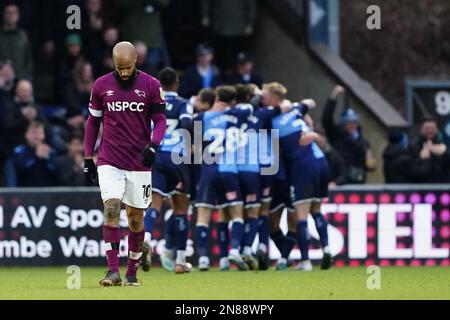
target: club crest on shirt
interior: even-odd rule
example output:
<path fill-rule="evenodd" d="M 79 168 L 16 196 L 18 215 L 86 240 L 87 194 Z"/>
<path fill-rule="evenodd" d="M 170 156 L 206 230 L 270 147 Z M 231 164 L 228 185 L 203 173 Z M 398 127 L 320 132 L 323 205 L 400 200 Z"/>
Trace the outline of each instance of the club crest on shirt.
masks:
<path fill-rule="evenodd" d="M 113 96 L 114 95 L 114 91 L 112 90 L 108 90 L 107 92 L 106 90 L 106 95 L 109 96 Z"/>
<path fill-rule="evenodd" d="M 137 89 L 134 91 L 139 97 L 144 97 L 145 99 L 145 92 L 141 90 Z"/>

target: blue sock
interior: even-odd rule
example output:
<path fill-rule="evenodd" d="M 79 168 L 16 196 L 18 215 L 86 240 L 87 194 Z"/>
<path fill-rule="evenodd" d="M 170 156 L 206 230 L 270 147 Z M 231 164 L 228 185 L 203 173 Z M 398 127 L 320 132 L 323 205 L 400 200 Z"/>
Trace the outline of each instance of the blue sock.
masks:
<path fill-rule="evenodd" d="M 256 218 L 247 218 L 245 222 L 243 240 L 243 245 L 246 246 L 251 247 L 255 239 L 258 227 L 258 219 Z"/>
<path fill-rule="evenodd" d="M 281 254 L 283 258 L 288 259 L 291 252 L 294 246 L 297 242 L 297 237 L 296 233 L 288 231 L 288 232 L 284 238 L 282 247 Z"/>
<path fill-rule="evenodd" d="M 165 248 L 169 250 L 173 249 L 175 244 L 176 228 L 175 219 L 175 215 L 173 212 L 167 221 L 166 220 L 164 236 L 166 241 Z"/>
<path fill-rule="evenodd" d="M 262 243 L 266 245 L 267 248 L 269 244 L 269 236 L 270 228 L 268 216 L 260 216 L 258 219 L 258 227 L 259 239 L 259 243 Z"/>
<path fill-rule="evenodd" d="M 176 242 L 176 246 L 177 250 L 186 250 L 186 246 L 188 231 L 188 221 L 187 216 L 188 215 L 185 214 L 181 215 L 176 215 L 174 218 L 175 224 Z"/>
<path fill-rule="evenodd" d="M 307 260 L 309 260 L 309 256 L 308 252 L 309 246 L 309 240 L 307 222 L 306 220 L 304 221 L 298 221 L 297 224 L 297 228 L 298 242 L 301 254 L 301 259 L 302 261 Z"/>
<path fill-rule="evenodd" d="M 228 222 L 219 222 L 217 226 L 218 230 L 218 238 L 220 253 L 220 257 L 228 257 L 229 237 Z"/>
<path fill-rule="evenodd" d="M 312 213 L 312 216 L 315 222 L 316 228 L 318 232 L 320 239 L 322 247 L 325 247 L 329 245 L 328 236 L 328 232 L 327 228 L 328 224 L 326 219 L 324 215 L 323 216 L 320 212 L 318 213 Z"/>
<path fill-rule="evenodd" d="M 158 218 L 159 214 L 159 213 L 156 209 L 152 208 L 148 208 L 146 211 L 144 219 L 144 231 L 152 233 L 154 227 L 154 223 L 157 218 Z"/>
<path fill-rule="evenodd" d="M 282 249 L 284 236 L 281 230 L 282 229 L 278 229 L 278 230 L 270 234 L 271 239 L 272 239 L 280 253 L 282 252 Z"/>
<path fill-rule="evenodd" d="M 244 232 L 244 224 L 242 219 L 234 219 L 232 224 L 231 235 L 231 247 L 234 249 L 240 249 L 240 247 Z"/>
<path fill-rule="evenodd" d="M 196 228 L 197 237 L 198 245 L 198 255 L 201 256 L 208 256 L 208 236 L 209 228 L 203 225 L 197 225 Z"/>

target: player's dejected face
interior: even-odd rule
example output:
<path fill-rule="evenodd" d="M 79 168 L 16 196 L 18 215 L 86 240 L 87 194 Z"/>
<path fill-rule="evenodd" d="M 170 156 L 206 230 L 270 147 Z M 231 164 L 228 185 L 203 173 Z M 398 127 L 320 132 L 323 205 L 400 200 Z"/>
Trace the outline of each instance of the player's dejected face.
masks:
<path fill-rule="evenodd" d="M 119 61 L 120 62 L 115 62 L 115 69 L 117 73 L 123 81 L 125 81 L 129 80 L 132 75 L 134 74 L 136 68 L 135 61 L 126 63 Z"/>

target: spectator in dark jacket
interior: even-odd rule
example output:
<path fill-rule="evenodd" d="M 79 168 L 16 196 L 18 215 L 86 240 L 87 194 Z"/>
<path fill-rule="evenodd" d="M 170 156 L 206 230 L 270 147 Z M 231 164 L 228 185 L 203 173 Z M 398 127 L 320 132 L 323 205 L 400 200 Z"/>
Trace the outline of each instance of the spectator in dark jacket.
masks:
<path fill-rule="evenodd" d="M 148 49 L 147 60 L 148 64 L 152 70 L 151 74 L 156 74 L 158 70 L 162 67 L 168 66 L 170 63 L 164 39 L 161 23 L 161 10 L 169 5 L 170 0 L 136 0 L 132 1 L 126 0 L 116 0 L 117 7 L 121 14 L 122 18 L 120 29 L 123 38 L 131 42 L 142 41 L 146 44 Z"/>
<path fill-rule="evenodd" d="M 212 63 L 214 57 L 212 48 L 201 45 L 196 49 L 197 62 L 196 64 L 187 68 L 182 77 L 179 92 L 180 96 L 188 99 L 198 94 L 201 89 L 211 87 L 215 87 L 221 84 L 221 81 L 218 68 Z"/>
<path fill-rule="evenodd" d="M 87 58 L 92 62 L 102 47 L 102 36 L 103 30 L 105 26 L 105 20 L 102 13 L 102 0 L 86 0 L 85 5 L 85 13 L 81 15 L 83 19 L 82 24 L 83 26 L 81 30 L 84 45 L 85 49 L 84 50 Z"/>
<path fill-rule="evenodd" d="M 3 14 L 3 24 L 0 30 L 0 60 L 4 60 L 8 59 L 12 61 L 14 68 L 19 79 L 31 79 L 32 73 L 32 63 L 31 48 L 28 37 L 25 31 L 18 27 L 18 23 L 20 19 L 19 7 L 14 4 L 10 4 L 5 7 Z"/>
<path fill-rule="evenodd" d="M 385 182 L 388 183 L 411 183 L 412 175 L 411 171 L 412 167 L 412 159 L 410 151 L 408 147 L 409 145 L 409 141 L 407 133 L 395 130 L 389 134 L 389 145 L 385 149 L 383 153 Z"/>
<path fill-rule="evenodd" d="M 56 156 L 55 152 L 49 145 L 45 143 L 45 137 L 44 124 L 37 122 L 32 122 L 28 127 L 25 134 L 26 144 L 20 145 L 14 149 L 12 157 L 17 177 L 17 183 L 19 187 L 53 186 L 57 185 Z"/>
<path fill-rule="evenodd" d="M 16 74 L 13 66 L 11 60 L 0 61 L 0 103 L 7 104 L 9 103 L 6 100 L 12 101 L 14 94 L 14 90 L 16 79 Z"/>
<path fill-rule="evenodd" d="M 4 165 L 9 153 L 7 141 L 8 141 L 7 133 L 5 129 L 4 123 L 7 110 L 8 106 L 13 105 L 13 92 L 15 80 L 15 73 L 11 61 L 0 61 L 0 128 L 0 185 L 2 184 L 2 180 L 3 169 Z"/>
<path fill-rule="evenodd" d="M 87 109 L 94 80 L 93 69 L 90 63 L 83 61 L 79 61 L 75 67 L 73 73 L 73 77 L 66 89 L 67 121 L 70 127 L 79 127 L 84 125 L 84 119 L 88 109 Z"/>
<path fill-rule="evenodd" d="M 67 148 L 68 152 L 66 155 L 58 157 L 56 161 L 57 167 L 58 169 L 59 185 L 64 186 L 86 186 L 86 180 L 83 171 L 84 160 L 83 155 L 83 136 L 79 133 L 75 132 L 70 134 L 67 140 Z"/>
<path fill-rule="evenodd" d="M 237 57 L 236 72 L 232 76 L 228 78 L 227 82 L 230 84 L 248 84 L 252 83 L 260 87 L 262 86 L 263 80 L 261 76 L 254 72 L 254 63 L 251 57 L 246 53 L 240 52 Z"/>
<path fill-rule="evenodd" d="M 94 68 L 95 78 L 106 74 L 114 70 L 114 63 L 112 57 L 112 50 L 114 46 L 119 40 L 119 30 L 115 26 L 111 25 L 106 25 L 103 31 L 102 37 L 98 46 L 91 47 L 90 51 L 89 60 L 92 64 Z"/>
<path fill-rule="evenodd" d="M 411 171 L 414 175 L 414 182 L 423 183 L 437 183 L 450 182 L 450 153 L 443 140 L 442 136 L 438 130 L 438 128 L 436 120 L 432 118 L 425 118 L 422 122 L 419 136 L 411 142 L 410 147 L 411 156 L 413 157 L 413 168 Z"/>
<path fill-rule="evenodd" d="M 336 86 L 331 95 L 325 107 L 322 118 L 322 125 L 326 132 L 327 137 L 331 144 L 340 155 L 345 162 L 347 182 L 357 184 L 365 183 L 367 171 L 372 171 L 376 169 L 376 161 L 371 152 L 369 143 L 362 135 L 362 130 L 359 117 L 352 109 L 348 108 L 341 115 L 339 124 L 335 123 L 333 118 L 337 103 L 337 97 L 345 93 L 345 89 L 340 86 Z"/>
<path fill-rule="evenodd" d="M 63 57 L 59 62 L 58 66 L 57 87 L 60 95 L 60 99 L 64 102 L 64 97 L 62 96 L 67 85 L 71 80 L 74 68 L 80 61 L 85 60 L 82 54 L 82 43 L 81 36 L 76 33 L 71 33 L 66 38 L 66 51 Z"/>
<path fill-rule="evenodd" d="M 254 0 L 202 0 L 201 3 L 202 26 L 209 29 L 213 38 L 214 47 L 218 55 L 218 66 L 227 73 L 233 68 L 234 60 L 238 52 L 246 51 L 249 42 L 249 38 L 253 33 L 258 1 Z"/>
<path fill-rule="evenodd" d="M 30 81 L 26 80 L 20 80 L 16 86 L 16 94 L 14 98 L 13 103 L 6 106 L 5 114 L 3 122 L 4 131 L 8 132 L 8 147 L 11 151 L 16 145 L 24 143 L 24 135 L 29 124 L 34 121 L 44 122 L 44 118 L 39 105 L 35 102 L 33 92 L 33 87 Z"/>
<path fill-rule="evenodd" d="M 136 50 L 137 58 L 136 65 L 137 69 L 138 69 L 146 73 L 150 74 L 154 71 L 148 63 L 147 58 L 148 49 L 145 43 L 141 41 L 138 41 L 134 43 L 134 45 Z"/>

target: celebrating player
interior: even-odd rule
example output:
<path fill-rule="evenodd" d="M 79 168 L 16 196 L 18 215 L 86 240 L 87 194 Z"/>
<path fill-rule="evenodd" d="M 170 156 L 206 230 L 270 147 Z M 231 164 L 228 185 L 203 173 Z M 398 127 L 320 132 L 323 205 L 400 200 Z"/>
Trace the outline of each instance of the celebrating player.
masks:
<path fill-rule="evenodd" d="M 281 148 L 286 161 L 287 173 L 291 191 L 291 200 L 294 207 L 297 218 L 297 238 L 301 253 L 301 260 L 297 266 L 297 270 L 306 271 L 312 270 L 312 265 L 308 256 L 309 245 L 307 219 L 310 212 L 319 219 L 318 214 L 324 219 L 318 222 L 315 216 L 316 223 L 323 245 L 324 259 L 322 263 L 322 268 L 325 269 L 329 268 L 331 264 L 331 256 L 328 245 L 327 224 L 320 212 L 320 203 L 322 199 L 327 197 L 329 177 L 327 164 L 324 155 L 314 142 L 316 135 L 307 124 L 304 119 L 305 109 L 305 105 L 301 103 L 298 107 L 294 107 L 291 111 L 283 114 L 273 119 L 272 124 L 273 128 L 279 130 Z M 281 259 L 286 259 L 286 256 Z"/>
<path fill-rule="evenodd" d="M 252 269 L 260 268 L 266 270 L 269 264 L 267 251 L 269 232 L 268 225 L 266 224 L 267 216 L 263 214 L 258 221 L 261 204 L 260 163 L 260 154 L 262 151 L 259 144 L 261 129 L 268 129 L 270 120 L 274 117 L 282 112 L 279 106 L 269 107 L 262 107 L 255 111 L 247 118 L 241 127 L 244 135 L 242 140 L 245 142 L 240 145 L 239 152 L 238 167 L 240 184 L 245 207 L 245 231 L 243 241 L 243 258 Z M 248 108 L 248 103 L 250 99 L 250 86 L 236 85 L 238 101 L 236 108 Z M 259 260 L 253 259 L 252 245 L 259 228 L 260 240 L 257 252 Z M 270 138 L 267 133 L 266 138 Z"/>
<path fill-rule="evenodd" d="M 85 132 L 85 156 L 84 173 L 93 184 L 98 180 L 104 205 L 104 214 L 103 237 L 105 245 L 108 268 L 106 275 L 99 283 L 103 286 L 117 286 L 122 284 L 119 269 L 119 254 L 120 232 L 119 225 L 121 202 L 125 204 L 129 227 L 128 240 L 128 264 L 124 285 L 136 286 L 140 284 L 136 276 L 143 248 L 144 238 L 144 224 L 143 213 L 151 201 L 151 168 L 155 162 L 157 150 L 164 136 L 166 128 L 165 104 L 159 82 L 149 75 L 136 69 L 137 54 L 133 45 L 128 42 L 120 42 L 113 47 L 114 71 L 96 80 L 94 84 L 89 105 L 90 114 L 87 120 Z M 95 143 L 101 122 L 103 125 L 103 134 L 101 140 L 97 163 L 93 159 Z M 155 126 L 151 133 L 151 120 Z"/>
<path fill-rule="evenodd" d="M 154 217 L 159 215 L 164 197 L 170 197 L 173 211 L 166 223 L 166 244 L 161 255 L 161 262 L 166 269 L 173 270 L 173 243 L 175 242 L 177 251 L 175 272 L 179 274 L 187 272 L 185 253 L 188 230 L 187 210 L 189 205 L 190 175 L 188 165 L 183 163 L 175 164 L 171 156 L 190 156 L 191 145 L 186 145 L 186 134 L 191 130 L 193 113 L 192 106 L 184 99 L 178 96 L 179 79 L 176 71 L 169 67 L 162 70 L 159 75 L 166 102 L 167 127 L 165 136 L 160 148 L 153 170 L 152 205 L 145 214 L 146 248 L 151 248 L 146 233 L 152 231 Z M 143 269 L 148 271 L 150 253 L 143 256 Z"/>
<path fill-rule="evenodd" d="M 225 86 L 217 88 L 217 100 L 211 110 L 198 114 L 196 121 L 202 121 L 203 131 L 203 138 L 207 144 L 203 153 L 204 158 L 198 187 L 196 207 L 197 207 L 197 220 L 196 227 L 199 251 L 199 270 L 209 270 L 208 243 L 209 224 L 212 211 L 216 207 L 224 209 L 233 222 L 231 233 L 231 247 L 228 257 L 230 263 L 235 263 L 240 270 L 248 270 L 248 266 L 243 260 L 240 253 L 240 247 L 244 230 L 243 222 L 243 205 L 237 172 L 237 161 L 236 156 L 237 146 L 240 134 L 239 125 L 251 112 L 251 107 L 245 110 L 231 109 L 235 102 L 236 94 L 234 87 Z"/>

